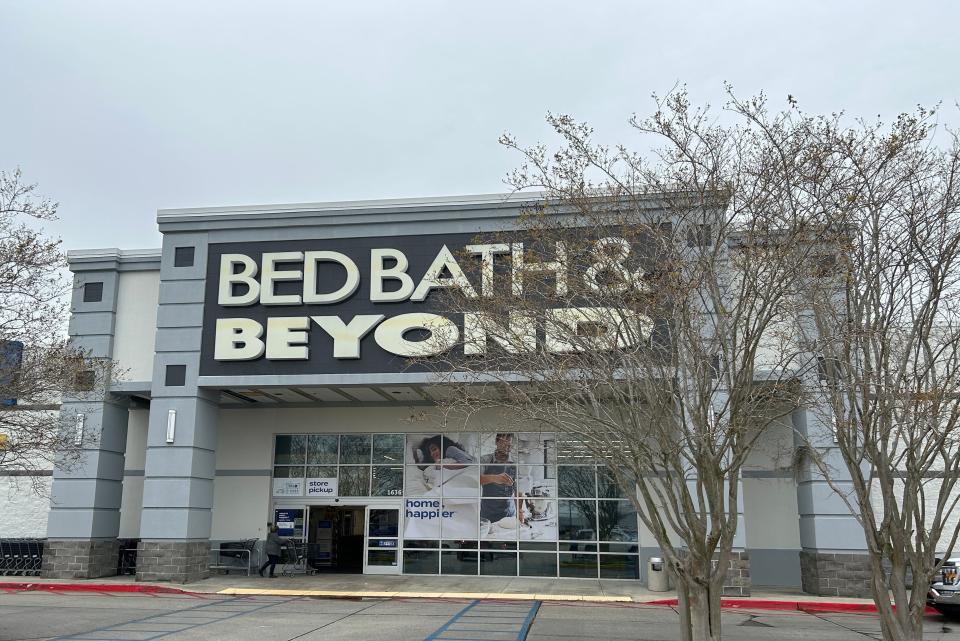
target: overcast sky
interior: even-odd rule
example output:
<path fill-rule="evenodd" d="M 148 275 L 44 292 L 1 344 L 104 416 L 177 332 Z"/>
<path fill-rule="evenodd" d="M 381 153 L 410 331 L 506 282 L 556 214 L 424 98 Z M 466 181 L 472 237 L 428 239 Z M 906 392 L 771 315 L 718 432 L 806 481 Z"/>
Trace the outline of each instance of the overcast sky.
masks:
<path fill-rule="evenodd" d="M 61 221 L 50 227 L 71 248 L 160 246 L 154 218 L 158 208 L 472 194 L 504 191 L 502 177 L 519 159 L 496 144 L 499 133 L 510 130 L 524 143 L 552 142 L 543 120 L 546 110 L 569 113 L 592 123 L 600 140 L 631 143 L 626 118 L 653 106 L 649 95 L 686 82 L 695 100 L 721 103 L 724 79 L 743 94 L 765 90 L 779 107 L 793 93 L 807 110 L 889 115 L 943 99 L 955 123 L 960 93 L 960 2 L 849 1 L 635 2 L 364 1 L 115 1 L 0 0 L 0 168 L 20 168 L 43 192 L 61 203 Z"/>

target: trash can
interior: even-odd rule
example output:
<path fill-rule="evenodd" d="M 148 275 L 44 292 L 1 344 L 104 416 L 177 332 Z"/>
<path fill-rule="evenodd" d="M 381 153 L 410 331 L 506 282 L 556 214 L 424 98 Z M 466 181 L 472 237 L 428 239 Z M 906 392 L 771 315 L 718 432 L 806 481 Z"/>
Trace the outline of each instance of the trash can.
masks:
<path fill-rule="evenodd" d="M 648 562 L 648 589 L 653 592 L 665 592 L 669 590 L 669 586 L 668 577 L 665 564 L 662 558 L 658 557 L 651 557 Z"/>

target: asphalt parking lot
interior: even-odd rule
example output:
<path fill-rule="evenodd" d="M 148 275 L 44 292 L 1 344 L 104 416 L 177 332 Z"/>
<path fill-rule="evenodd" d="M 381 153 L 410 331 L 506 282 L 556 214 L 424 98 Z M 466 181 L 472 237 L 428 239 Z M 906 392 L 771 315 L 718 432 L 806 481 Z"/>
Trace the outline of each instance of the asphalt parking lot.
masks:
<path fill-rule="evenodd" d="M 74 640 L 79 641 L 195 641 L 208 640 L 255 641 L 466 641 L 631 640 L 672 641 L 679 639 L 676 612 L 663 606 L 512 601 L 483 601 L 400 599 L 341 600 L 294 597 L 146 594 L 75 594 L 20 591 L 0 592 L 0 641 Z M 725 639 L 755 639 L 839 641 L 880 638 L 877 618 L 873 615 L 730 610 L 724 613 Z M 960 626 L 935 615 L 927 617 L 926 639 L 960 639 Z"/>

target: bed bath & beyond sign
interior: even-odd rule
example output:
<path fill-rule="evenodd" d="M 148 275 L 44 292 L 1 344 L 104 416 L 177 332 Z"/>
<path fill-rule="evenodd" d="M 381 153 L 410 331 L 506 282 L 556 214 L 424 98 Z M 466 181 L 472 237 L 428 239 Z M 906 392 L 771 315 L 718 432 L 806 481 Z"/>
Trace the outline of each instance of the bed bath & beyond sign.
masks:
<path fill-rule="evenodd" d="M 492 296 L 496 287 L 510 287 L 514 296 L 522 296 L 525 272 L 547 272 L 553 278 L 558 299 L 566 296 L 570 285 L 564 244 L 557 243 L 552 256 L 532 262 L 522 243 L 475 244 L 476 238 L 465 234 L 393 238 L 388 248 L 382 239 L 348 239 L 337 242 L 278 242 L 210 245 L 204 325 L 204 358 L 200 373 L 227 374 L 226 366 L 266 361 L 289 368 L 291 373 L 317 372 L 319 362 L 369 362 L 369 368 L 356 371 L 389 371 L 388 361 L 439 354 L 460 343 L 461 328 L 454 319 L 426 311 L 432 290 L 457 287 L 465 298 Z M 623 280 L 643 286 L 642 270 L 631 265 L 631 245 L 623 238 L 607 237 L 593 243 L 590 267 L 577 276 L 589 288 L 609 287 L 601 275 L 614 269 Z M 549 327 L 576 329 L 578 323 L 602 324 L 609 311 L 595 306 L 546 309 L 553 323 L 547 323 L 542 348 L 558 353 L 577 349 Z M 488 339 L 497 340 L 488 330 L 497 320 L 466 312 L 461 319 L 466 355 L 486 352 Z M 508 321 L 530 338 L 521 344 L 500 345 L 517 353 L 537 349 L 537 325 L 534 319 L 512 315 Z M 640 335 L 648 335 L 652 324 L 648 317 L 636 316 Z M 465 256 L 474 261 L 466 270 L 460 265 Z M 409 340 L 410 333 L 419 329 L 421 340 Z M 306 369 L 296 368 L 296 362 L 314 364 Z"/>

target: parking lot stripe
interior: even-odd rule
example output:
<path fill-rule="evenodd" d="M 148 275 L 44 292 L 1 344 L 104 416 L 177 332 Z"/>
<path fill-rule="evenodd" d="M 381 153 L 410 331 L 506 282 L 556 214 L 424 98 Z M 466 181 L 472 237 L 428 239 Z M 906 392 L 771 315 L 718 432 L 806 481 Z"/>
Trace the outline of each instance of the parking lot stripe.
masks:
<path fill-rule="evenodd" d="M 457 613 L 441 627 L 422 641 L 523 641 L 539 609 L 541 601 L 534 601 L 529 604 L 504 603 L 501 611 L 496 605 L 474 601 Z M 504 629 L 517 625 L 515 629 Z M 498 635 L 495 639 L 488 635 Z M 484 636 L 476 636 L 482 632 Z"/>

